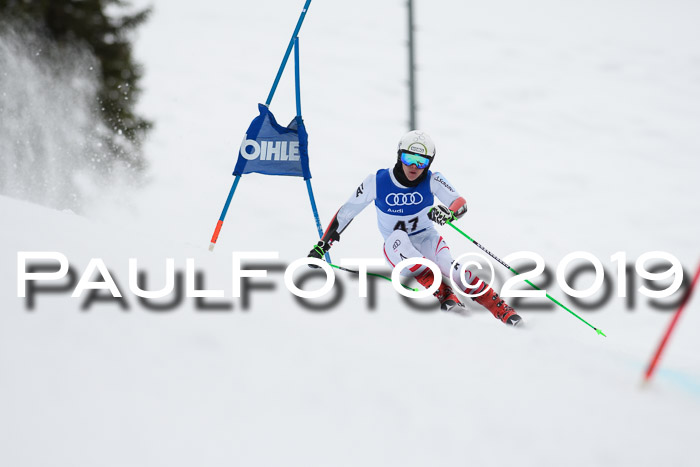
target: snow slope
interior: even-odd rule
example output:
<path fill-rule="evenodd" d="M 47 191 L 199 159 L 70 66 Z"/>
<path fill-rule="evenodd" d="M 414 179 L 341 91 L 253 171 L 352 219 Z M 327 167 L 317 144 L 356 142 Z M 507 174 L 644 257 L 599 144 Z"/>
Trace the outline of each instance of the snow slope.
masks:
<path fill-rule="evenodd" d="M 232 311 L 198 311 L 190 298 L 169 312 L 154 312 L 139 306 L 127 287 L 126 259 L 135 256 L 154 277 L 154 285 L 162 283 L 162 265 L 155 260 L 174 253 L 178 270 L 183 270 L 185 258 L 193 258 L 209 279 L 228 275 L 231 267 L 200 249 L 172 244 L 165 249 L 156 238 L 131 239 L 118 229 L 108 228 L 77 216 L 2 198 L 0 203 L 26 231 L 5 235 L 2 273 L 4 311 L 0 331 L 3 407 L 3 463 L 9 465 L 137 465 L 240 464 L 435 465 L 469 462 L 478 464 L 573 465 L 692 465 L 696 459 L 691 451 L 698 414 L 697 344 L 689 330 L 697 327 L 697 316 L 686 316 L 673 348 L 689 350 L 691 355 L 671 351 L 666 358 L 667 368 L 645 392 L 638 388 L 642 365 L 664 319 L 645 313 L 632 318 L 612 309 L 594 316 L 611 336 L 607 340 L 585 331 L 564 314 L 525 314 L 529 327 L 510 330 L 483 313 L 475 312 L 468 318 L 410 311 L 386 288 L 379 287 L 379 305 L 371 312 L 355 295 L 355 282 L 344 281 L 349 291 L 342 305 L 323 313 L 305 311 L 283 290 L 280 276 L 271 275 L 277 293 L 253 295 L 253 308 L 244 312 L 233 299 Z M 82 299 L 39 294 L 33 313 L 15 295 L 16 274 L 14 252 L 40 249 L 64 252 L 79 276 L 92 254 L 103 258 L 132 308 L 126 312 L 113 303 L 98 303 L 81 312 Z"/>
<path fill-rule="evenodd" d="M 304 310 L 283 287 L 281 273 L 269 273 L 274 292 L 254 291 L 248 312 L 230 295 L 231 251 L 278 251 L 284 263 L 305 255 L 316 234 L 302 181 L 249 175 L 241 181 L 214 255 L 205 250 L 229 188 L 236 149 L 259 100 L 265 99 L 302 2 L 262 1 L 255 4 L 205 1 L 193 12 L 189 1 L 156 2 L 154 17 L 141 33 L 136 51 L 147 66 L 142 110 L 158 123 L 146 150 L 152 163 L 151 184 L 141 191 L 104 194 L 83 217 L 0 196 L 0 273 L 0 464 L 13 466 L 288 465 L 696 465 L 700 459 L 693 449 L 700 412 L 700 359 L 698 298 L 691 300 L 651 387 L 640 389 L 641 373 L 670 317 L 637 294 L 633 310 L 615 296 L 597 311 L 575 310 L 608 333 L 604 339 L 564 311 L 522 311 L 528 327 L 510 330 L 477 309 L 468 318 L 409 310 L 386 283 L 377 283 L 377 307 L 373 312 L 357 294 L 357 281 L 338 274 L 347 292 L 339 305 L 324 313 Z M 438 147 L 437 165 L 469 200 L 470 212 L 459 225 L 500 257 L 523 249 L 538 252 L 552 269 L 569 251 L 590 250 L 614 274 L 610 255 L 624 250 L 632 261 L 645 251 L 668 250 L 692 273 L 697 264 L 697 202 L 693 190 L 700 174 L 697 101 L 700 90 L 700 42 L 694 20 L 700 7 L 691 2 L 519 2 L 503 0 L 482 5 L 442 1 L 418 4 L 421 126 L 433 135 Z M 368 172 L 392 164 L 395 142 L 406 128 L 403 2 L 360 1 L 352 6 L 313 1 L 301 34 L 303 111 L 310 132 L 313 184 L 324 223 Z M 96 303 L 87 311 L 68 292 L 39 295 L 33 313 L 17 295 L 17 251 L 61 251 L 79 276 L 91 258 L 102 257 L 125 294 L 128 312 L 113 303 Z M 155 287 L 163 283 L 165 258 L 173 258 L 179 272 L 192 257 L 209 287 L 225 290 L 229 311 L 201 311 L 191 298 L 167 313 L 145 309 L 128 290 L 128 259 L 135 256 Z M 373 212 L 362 213 L 332 251 L 335 260 L 345 257 L 381 257 Z M 294 113 L 291 74 L 286 73 L 271 108 L 282 122 Z M 453 251 L 476 252 L 463 237 L 444 230 Z M 548 292 L 568 303 L 565 294 L 553 285 Z"/>

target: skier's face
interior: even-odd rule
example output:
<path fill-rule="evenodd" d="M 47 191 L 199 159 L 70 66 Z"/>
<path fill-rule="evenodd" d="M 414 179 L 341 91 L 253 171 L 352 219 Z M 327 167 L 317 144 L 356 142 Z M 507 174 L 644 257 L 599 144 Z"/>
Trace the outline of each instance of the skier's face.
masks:
<path fill-rule="evenodd" d="M 410 165 L 402 164 L 404 173 L 407 178 L 409 181 L 413 181 L 417 179 L 422 174 L 425 169 L 419 169 L 414 165 Z"/>

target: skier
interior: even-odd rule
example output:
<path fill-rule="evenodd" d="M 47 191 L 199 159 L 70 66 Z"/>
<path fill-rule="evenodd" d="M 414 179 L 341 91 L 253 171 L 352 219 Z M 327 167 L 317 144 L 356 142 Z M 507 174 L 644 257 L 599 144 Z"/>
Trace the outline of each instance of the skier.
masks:
<path fill-rule="evenodd" d="M 377 210 L 378 226 L 384 238 L 384 255 L 392 266 L 407 258 L 423 257 L 435 263 L 439 268 L 443 276 L 452 277 L 455 283 L 468 295 L 481 295 L 472 299 L 486 308 L 498 319 L 507 324 L 516 325 L 522 320 L 514 309 L 505 303 L 491 287 L 467 269 L 464 275 L 464 282 L 459 272 L 461 266 L 453 260 L 446 242 L 434 227 L 462 217 L 467 211 L 466 202 L 440 172 L 433 173 L 429 169 L 434 160 L 436 152 L 432 139 L 423 131 L 415 130 L 407 133 L 399 140 L 397 161 L 393 169 L 382 169 L 364 179 L 347 202 L 341 206 L 327 228 L 321 240 L 313 247 L 308 256 L 321 259 L 350 223 L 369 203 L 374 202 Z M 454 293 L 447 280 L 441 279 L 441 284 L 434 295 L 440 302 L 442 310 L 460 312 L 464 311 L 464 306 Z M 435 279 L 432 271 L 425 265 L 416 265 L 401 272 L 406 276 L 414 276 L 423 287 L 429 288 Z M 433 207 L 435 196 L 444 204 Z"/>

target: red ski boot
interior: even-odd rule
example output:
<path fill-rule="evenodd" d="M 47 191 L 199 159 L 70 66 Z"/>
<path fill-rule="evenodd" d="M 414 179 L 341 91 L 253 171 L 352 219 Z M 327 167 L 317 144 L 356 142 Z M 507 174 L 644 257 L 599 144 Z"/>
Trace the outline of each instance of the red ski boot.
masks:
<path fill-rule="evenodd" d="M 454 293 L 451 287 L 443 281 L 437 291 L 433 294 L 439 301 L 441 305 L 441 310 L 446 311 L 453 311 L 459 313 L 464 313 L 465 307 Z M 421 285 L 427 289 L 434 283 L 434 277 L 433 272 L 429 269 L 427 269 L 422 273 L 415 277 Z"/>
<path fill-rule="evenodd" d="M 515 326 L 519 324 L 523 319 L 517 314 L 513 308 L 506 304 L 504 300 L 499 298 L 499 296 L 490 286 L 488 289 L 482 296 L 472 299 L 489 310 L 493 315 L 495 317 L 504 323 Z"/>

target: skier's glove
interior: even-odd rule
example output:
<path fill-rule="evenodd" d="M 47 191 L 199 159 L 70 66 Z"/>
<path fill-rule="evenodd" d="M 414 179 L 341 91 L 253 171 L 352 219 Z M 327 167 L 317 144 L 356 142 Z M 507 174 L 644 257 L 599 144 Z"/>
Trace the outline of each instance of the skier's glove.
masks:
<path fill-rule="evenodd" d="M 319 239 L 318 243 L 312 248 L 312 249 L 307 256 L 311 258 L 322 259 L 327 251 L 329 251 L 331 244 Z M 314 268 L 320 268 L 317 266 L 309 263 L 309 267 Z"/>
<path fill-rule="evenodd" d="M 431 220 L 439 225 L 444 225 L 445 223 L 454 219 L 454 214 L 450 209 L 443 205 L 439 205 L 434 207 L 428 212 L 428 216 L 430 220 Z"/>

